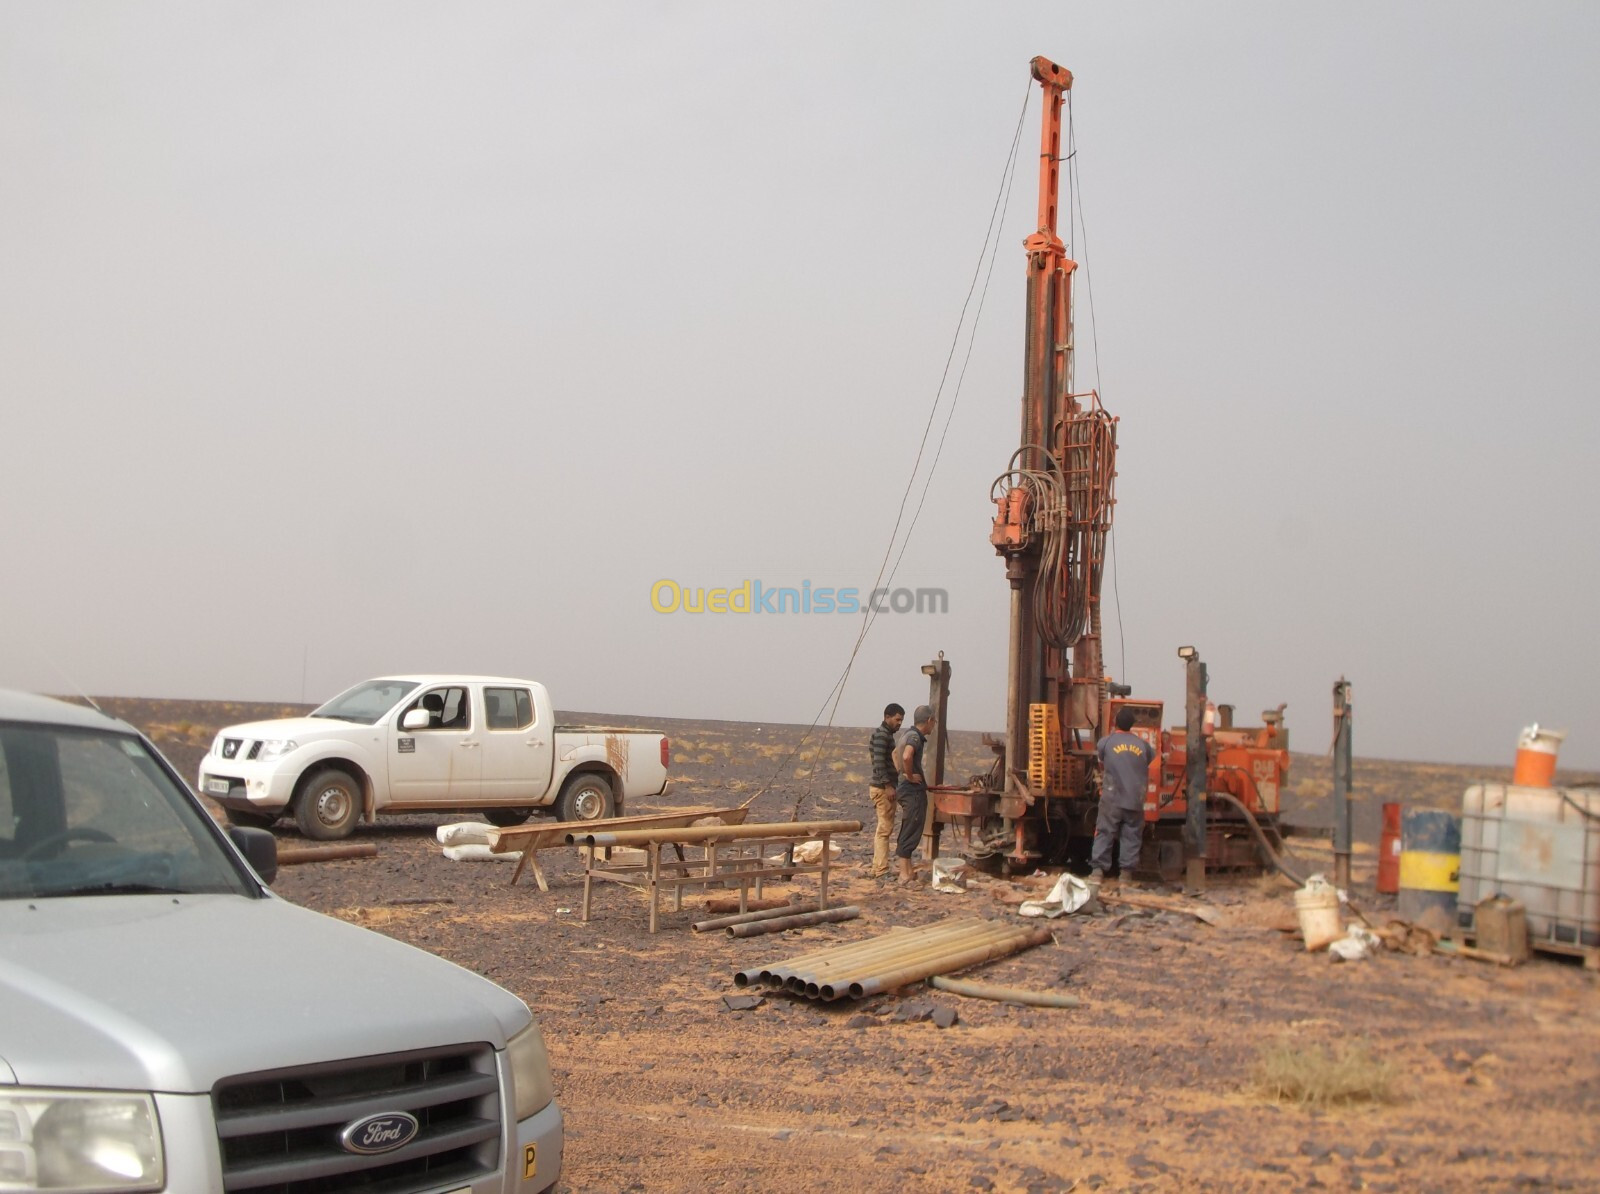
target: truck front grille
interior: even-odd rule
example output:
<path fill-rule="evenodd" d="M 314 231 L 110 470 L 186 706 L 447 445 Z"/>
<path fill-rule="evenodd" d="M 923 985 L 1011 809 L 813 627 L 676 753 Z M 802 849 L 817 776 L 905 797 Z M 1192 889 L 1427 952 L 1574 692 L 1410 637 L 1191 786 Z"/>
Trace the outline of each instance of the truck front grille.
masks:
<path fill-rule="evenodd" d="M 226 1190 L 275 1194 L 332 1194 L 337 1191 L 360 1191 L 364 1194 L 408 1194 L 454 1183 L 465 1185 L 498 1167 L 501 1136 L 499 1086 L 493 1049 L 480 1044 L 385 1055 L 230 1077 L 218 1083 L 212 1093 Z M 365 1117 L 395 1111 L 409 1112 L 421 1125 L 414 1139 L 394 1151 L 366 1156 L 345 1151 L 339 1140 L 345 1127 Z"/>

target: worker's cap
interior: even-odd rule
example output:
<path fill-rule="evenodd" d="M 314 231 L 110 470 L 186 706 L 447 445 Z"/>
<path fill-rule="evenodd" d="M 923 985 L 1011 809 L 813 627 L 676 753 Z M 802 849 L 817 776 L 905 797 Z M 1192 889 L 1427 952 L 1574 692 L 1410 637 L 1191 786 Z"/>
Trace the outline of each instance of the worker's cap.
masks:
<path fill-rule="evenodd" d="M 913 720 L 915 724 L 920 724 L 933 718 L 935 713 L 929 705 L 919 705 L 915 711 Z"/>

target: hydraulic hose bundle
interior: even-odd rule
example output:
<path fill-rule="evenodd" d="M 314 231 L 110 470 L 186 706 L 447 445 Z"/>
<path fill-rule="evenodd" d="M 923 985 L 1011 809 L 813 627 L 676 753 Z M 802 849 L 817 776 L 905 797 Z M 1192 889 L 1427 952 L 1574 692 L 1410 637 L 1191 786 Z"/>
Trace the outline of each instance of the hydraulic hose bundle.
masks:
<path fill-rule="evenodd" d="M 1038 632 L 1046 644 L 1061 651 L 1072 648 L 1090 627 L 1099 592 L 1114 504 L 1116 420 L 1105 411 L 1096 393 L 1089 393 L 1090 404 L 1071 410 L 1058 425 L 1059 458 L 1035 444 L 1013 453 L 1008 469 L 991 486 L 991 497 L 1003 511 L 1020 492 L 1026 513 L 1019 550 L 1038 542 L 1039 564 L 1034 581 L 1034 616 Z M 1042 464 L 1041 468 L 1018 468 L 1019 460 L 1030 457 Z"/>

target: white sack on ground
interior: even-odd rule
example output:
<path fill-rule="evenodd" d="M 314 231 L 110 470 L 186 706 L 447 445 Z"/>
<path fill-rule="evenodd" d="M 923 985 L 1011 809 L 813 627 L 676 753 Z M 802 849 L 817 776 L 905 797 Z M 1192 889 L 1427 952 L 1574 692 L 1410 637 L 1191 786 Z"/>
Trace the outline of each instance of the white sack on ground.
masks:
<path fill-rule="evenodd" d="M 436 839 L 442 846 L 453 846 L 472 844 L 488 845 L 491 826 L 482 822 L 458 822 L 440 826 L 436 830 Z"/>
<path fill-rule="evenodd" d="M 445 857 L 453 861 L 518 861 L 521 857 L 521 852 L 493 853 L 487 844 L 469 843 L 462 845 L 446 846 L 443 851 Z"/>
<path fill-rule="evenodd" d="M 1331 943 L 1328 947 L 1328 953 L 1333 961 L 1350 961 L 1367 959 L 1383 947 L 1379 937 L 1361 925 L 1351 924 L 1346 936 Z"/>
<path fill-rule="evenodd" d="M 793 856 L 796 863 L 813 864 L 820 862 L 822 855 L 822 842 L 819 838 L 799 844 L 795 847 Z M 837 842 L 829 841 L 829 861 L 840 856 L 841 848 Z"/>
<path fill-rule="evenodd" d="M 954 858 L 935 858 L 932 865 L 931 885 L 934 891 L 949 894 L 961 894 L 966 892 L 966 875 L 967 863 L 964 859 Z"/>
<path fill-rule="evenodd" d="M 1026 917 L 1042 917 L 1053 918 L 1073 913 L 1087 904 L 1092 895 L 1089 885 L 1083 880 L 1064 871 L 1045 900 L 1026 900 L 1018 907 L 1019 914 Z"/>

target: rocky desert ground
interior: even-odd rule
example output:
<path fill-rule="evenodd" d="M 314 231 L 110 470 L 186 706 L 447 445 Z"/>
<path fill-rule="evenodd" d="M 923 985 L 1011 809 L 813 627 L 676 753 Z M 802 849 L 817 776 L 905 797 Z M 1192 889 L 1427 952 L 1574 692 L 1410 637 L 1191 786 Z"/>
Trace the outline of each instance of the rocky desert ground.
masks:
<path fill-rule="evenodd" d="M 704 901 L 693 896 L 650 937 L 639 892 L 602 884 L 590 923 L 578 920 L 582 870 L 574 850 L 545 854 L 552 890 L 509 884 L 510 865 L 446 861 L 433 834 L 449 818 L 412 816 L 357 830 L 379 850 L 377 858 L 284 867 L 275 888 L 284 897 L 434 952 L 513 989 L 537 1011 L 549 1043 L 568 1130 L 565 1191 L 825 1190 L 860 1191 L 1448 1191 L 1600 1189 L 1600 992 L 1596 976 L 1570 959 L 1542 956 L 1513 970 L 1447 956 L 1394 953 L 1340 965 L 1295 938 L 1290 885 L 1272 877 L 1217 878 L 1204 898 L 1209 924 L 1174 890 L 1153 893 L 1162 910 L 1108 902 L 1103 913 L 1052 921 L 1053 941 L 972 974 L 989 982 L 1078 995 L 1080 1007 L 1056 1011 L 959 998 L 918 986 L 868 1000 L 821 1005 L 769 992 L 754 1009 L 730 1010 L 736 969 L 953 915 L 1013 918 L 1018 896 L 1047 889 L 1051 876 L 976 882 L 961 896 L 880 884 L 863 873 L 870 835 L 846 837 L 835 898 L 863 906 L 860 920 L 748 940 L 688 932 Z M 861 728 L 796 749 L 803 727 L 624 717 L 615 722 L 656 725 L 673 738 L 673 784 L 650 806 L 738 803 L 771 784 L 752 809 L 756 819 L 786 819 L 798 798 L 804 815 L 869 819 Z M 1386 800 L 1452 807 L 1467 783 L 1508 774 L 1483 768 L 1357 760 L 1357 900 L 1376 917 L 1390 906 L 1371 889 L 1379 805 Z M 143 728 L 192 782 L 197 761 L 221 724 L 297 711 L 293 706 L 101 699 L 103 707 Z M 1330 824 L 1328 760 L 1297 755 L 1288 819 L 1311 827 Z M 1350 1103 L 1283 1098 L 1269 1080 L 1287 1064 L 1349 1079 Z M 978 734 L 953 733 L 951 775 L 983 768 Z M 1290 839 L 1306 868 L 1329 865 L 1326 841 Z M 816 884 L 800 878 L 775 890 L 804 898 Z M 300 844 L 289 823 L 279 823 L 280 845 Z M 935 1007 L 956 1013 L 948 1028 L 928 1016 Z"/>

